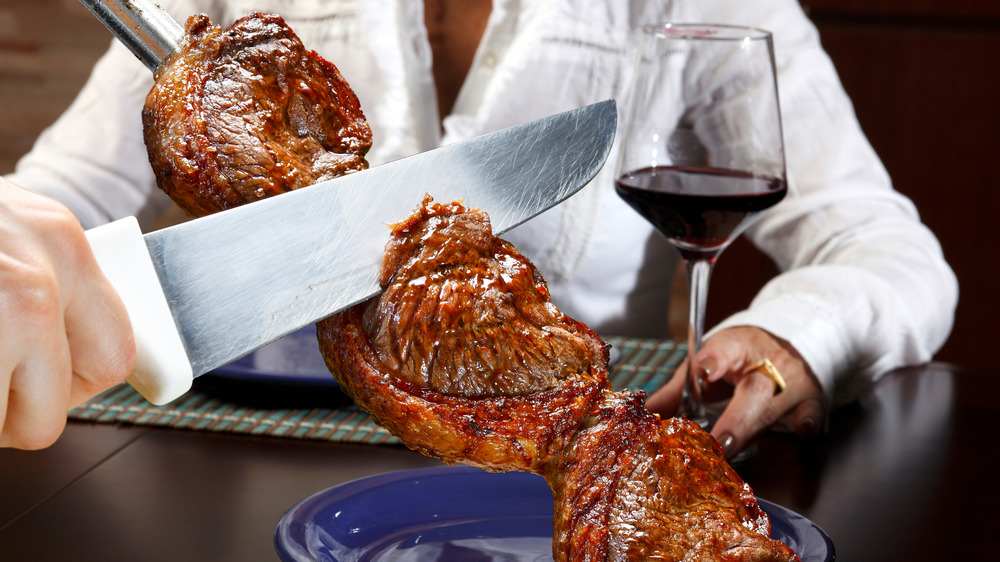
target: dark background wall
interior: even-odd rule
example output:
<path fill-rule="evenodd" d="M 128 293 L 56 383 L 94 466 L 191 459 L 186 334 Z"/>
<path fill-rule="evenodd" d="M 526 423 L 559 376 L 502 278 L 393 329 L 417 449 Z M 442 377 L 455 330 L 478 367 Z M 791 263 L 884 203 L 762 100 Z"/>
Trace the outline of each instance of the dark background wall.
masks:
<path fill-rule="evenodd" d="M 960 303 L 952 336 L 936 358 L 972 366 L 985 366 L 993 362 L 991 352 L 1000 316 L 1000 294 L 996 293 L 1000 234 L 1000 140 L 1000 1 L 983 0 L 806 0 L 802 3 L 820 29 L 824 45 L 837 66 L 864 129 L 891 174 L 898 189 L 916 202 L 924 221 L 936 232 L 961 283 Z M 111 37 L 77 0 L 0 0 L 0 174 L 11 170 L 18 157 L 29 149 L 35 136 L 67 107 Z M 774 272 L 773 264 L 740 240 L 719 260 L 710 294 L 709 325 L 743 306 Z"/>

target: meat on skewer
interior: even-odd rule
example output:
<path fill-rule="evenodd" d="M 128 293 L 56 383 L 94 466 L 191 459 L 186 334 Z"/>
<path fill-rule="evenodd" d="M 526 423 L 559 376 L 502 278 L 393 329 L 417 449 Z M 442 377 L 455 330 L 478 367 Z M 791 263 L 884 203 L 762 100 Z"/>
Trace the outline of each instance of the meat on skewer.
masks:
<path fill-rule="evenodd" d="M 607 352 L 605 343 L 588 328 L 560 314 L 551 303 L 543 280 L 533 265 L 506 242 L 492 235 L 486 213 L 466 210 L 459 204 L 429 206 L 425 203 L 415 214 L 395 227 L 382 269 L 382 296 L 318 323 L 320 348 L 340 386 L 380 423 L 412 448 L 450 463 L 460 462 L 495 470 L 541 471 L 550 450 L 560 450 L 560 444 L 578 424 L 607 385 Z"/>
<path fill-rule="evenodd" d="M 643 407 L 643 393 L 615 392 L 609 388 L 607 346 L 589 329 L 561 313 L 551 302 L 544 281 L 533 265 L 508 243 L 492 235 L 487 214 L 455 204 L 432 204 L 428 198 L 412 216 L 395 226 L 382 267 L 383 294 L 317 324 L 321 350 L 333 374 L 355 402 L 410 447 L 450 463 L 461 462 L 495 470 L 520 470 L 544 475 L 556 499 L 553 551 L 556 560 L 798 560 L 785 544 L 770 538 L 770 523 L 750 489 L 726 461 L 718 443 L 697 425 L 682 419 L 661 420 Z"/>
<path fill-rule="evenodd" d="M 562 314 L 551 302 L 543 277 L 513 246 L 492 235 L 487 214 L 455 203 L 433 205 L 428 197 L 412 216 L 394 226 L 382 270 L 383 294 L 318 323 L 320 350 L 346 393 L 411 448 L 449 463 L 461 462 L 496 471 L 519 470 L 544 475 L 556 498 L 553 555 L 559 560 L 797 560 L 791 549 L 769 537 L 769 522 L 750 489 L 726 462 L 717 443 L 699 427 L 681 419 L 661 420 L 642 407 L 643 395 L 612 391 L 608 382 L 608 347 L 592 330 Z M 184 44 L 160 67 L 143 112 L 144 137 L 159 186 L 192 216 L 202 216 L 364 168 L 372 136 L 357 99 L 335 66 L 307 50 L 279 16 L 254 14 L 222 30 L 200 15 L 188 19 Z"/>
<path fill-rule="evenodd" d="M 306 48 L 280 16 L 259 14 L 241 19 L 225 30 L 212 24 L 204 14 L 188 18 L 183 44 L 156 70 L 156 82 L 147 97 L 142 116 L 147 151 L 160 188 L 191 216 L 203 216 L 369 167 L 364 156 L 371 146 L 371 131 L 355 94 L 334 65 Z"/>

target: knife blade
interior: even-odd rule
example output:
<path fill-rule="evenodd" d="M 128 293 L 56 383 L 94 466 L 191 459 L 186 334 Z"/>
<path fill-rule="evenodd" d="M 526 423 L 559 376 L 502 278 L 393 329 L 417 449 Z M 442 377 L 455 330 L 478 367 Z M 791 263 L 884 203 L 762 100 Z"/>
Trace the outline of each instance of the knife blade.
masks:
<path fill-rule="evenodd" d="M 498 235 L 567 199 L 590 181 L 604 164 L 614 139 L 617 117 L 615 100 L 608 100 L 450 145 L 143 235 L 132 216 L 85 232 L 102 270 L 124 301 L 135 334 L 138 361 L 128 382 L 153 404 L 165 404 L 188 391 L 194 378 L 239 358 L 272 341 L 379 293 L 378 273 L 392 224 L 412 214 L 427 193 L 440 203 L 462 200 L 466 206 L 486 210 Z"/>

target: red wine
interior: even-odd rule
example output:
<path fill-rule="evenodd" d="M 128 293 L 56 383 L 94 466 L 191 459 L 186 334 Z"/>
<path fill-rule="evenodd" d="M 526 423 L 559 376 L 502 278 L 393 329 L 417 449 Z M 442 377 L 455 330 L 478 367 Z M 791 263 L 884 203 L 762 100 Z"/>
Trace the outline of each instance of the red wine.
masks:
<path fill-rule="evenodd" d="M 716 254 L 738 235 L 755 215 L 779 202 L 788 190 L 783 179 L 758 176 L 748 172 L 702 167 L 680 167 L 658 166 L 641 169 L 624 174 L 616 183 L 617 193 L 630 205 L 678 247 L 686 258 L 712 253 Z"/>

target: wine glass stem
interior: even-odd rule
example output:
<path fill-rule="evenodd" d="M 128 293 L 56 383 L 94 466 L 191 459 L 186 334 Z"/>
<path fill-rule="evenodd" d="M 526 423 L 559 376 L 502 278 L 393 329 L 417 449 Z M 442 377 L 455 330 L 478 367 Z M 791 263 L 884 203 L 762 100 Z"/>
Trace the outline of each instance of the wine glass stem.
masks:
<path fill-rule="evenodd" d="M 710 277 L 714 263 L 714 259 L 687 259 L 685 263 L 688 279 L 690 295 L 689 307 L 688 344 L 687 356 L 688 360 L 688 369 L 683 396 L 683 412 L 690 420 L 705 426 L 709 421 L 703 404 L 702 387 L 702 381 L 695 360 L 695 356 L 701 348 L 704 328 L 704 321 Z"/>

